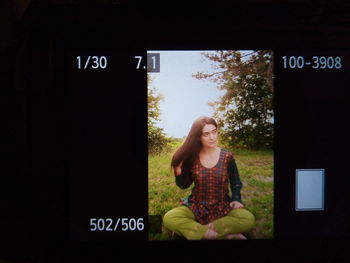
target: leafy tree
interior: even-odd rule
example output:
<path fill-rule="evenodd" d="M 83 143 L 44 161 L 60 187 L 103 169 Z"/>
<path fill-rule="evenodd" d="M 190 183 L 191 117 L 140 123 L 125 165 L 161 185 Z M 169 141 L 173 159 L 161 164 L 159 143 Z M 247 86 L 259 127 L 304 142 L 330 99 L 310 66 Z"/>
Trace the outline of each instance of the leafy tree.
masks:
<path fill-rule="evenodd" d="M 153 155 L 162 153 L 165 149 L 167 145 L 168 140 L 165 135 L 163 129 L 156 126 L 156 122 L 160 120 L 160 112 L 159 103 L 163 98 L 157 91 L 155 87 L 151 88 L 150 84 L 152 82 L 149 74 L 147 79 L 148 85 L 148 146 L 149 154 Z"/>
<path fill-rule="evenodd" d="M 221 135 L 224 141 L 231 146 L 235 146 L 239 145 L 253 149 L 272 148 L 273 138 L 273 105 L 272 101 L 273 89 L 273 55 L 272 51 L 254 51 L 244 55 L 238 51 L 226 51 L 228 50 L 211 53 L 203 53 L 204 57 L 214 62 L 214 68 L 216 72 L 209 74 L 199 72 L 193 76 L 199 79 L 209 79 L 217 83 L 220 90 L 226 91 L 219 101 L 209 103 L 215 110 L 215 117 L 218 121 L 221 128 Z"/>

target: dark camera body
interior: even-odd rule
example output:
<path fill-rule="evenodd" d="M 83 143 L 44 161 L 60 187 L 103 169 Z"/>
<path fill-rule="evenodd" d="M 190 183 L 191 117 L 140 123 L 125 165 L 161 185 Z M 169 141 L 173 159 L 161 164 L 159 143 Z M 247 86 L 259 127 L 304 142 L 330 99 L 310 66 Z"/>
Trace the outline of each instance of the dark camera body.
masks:
<path fill-rule="evenodd" d="M 126 1 L 52 1 L 48 3 L 33 1 L 18 18 L 13 28 L 13 38 L 2 48 L 3 64 L 2 93 L 6 99 L 3 105 L 3 150 L 6 157 L 3 164 L 3 192 L 4 216 L 2 220 L 3 258 L 12 262 L 35 262 L 90 259 L 103 257 L 116 260 L 123 254 L 132 255 L 147 253 L 152 258 L 160 259 L 168 256 L 218 260 L 269 260 L 330 261 L 345 262 L 348 257 L 344 248 L 349 239 L 349 201 L 347 168 L 347 155 L 349 127 L 348 91 L 349 47 L 349 16 L 340 10 L 349 10 L 347 4 L 337 3 L 333 6 L 303 2 L 285 4 L 260 1 L 250 1 L 230 7 L 222 5 L 183 8 L 179 5 L 164 9 L 156 9 L 150 5 L 136 6 Z M 273 105 L 275 117 L 274 128 L 274 237 L 268 240 L 226 241 L 194 241 L 176 240 L 156 241 L 148 240 L 147 117 L 147 72 L 145 59 L 140 62 L 139 69 L 135 69 L 135 57 L 146 58 L 149 50 L 274 50 L 274 86 Z M 295 168 L 325 168 L 324 211 L 295 211 Z M 142 224 L 142 232 L 91 232 L 89 226 L 90 220 L 110 217 Z M 335 69 L 335 59 L 341 57 L 341 68 Z"/>

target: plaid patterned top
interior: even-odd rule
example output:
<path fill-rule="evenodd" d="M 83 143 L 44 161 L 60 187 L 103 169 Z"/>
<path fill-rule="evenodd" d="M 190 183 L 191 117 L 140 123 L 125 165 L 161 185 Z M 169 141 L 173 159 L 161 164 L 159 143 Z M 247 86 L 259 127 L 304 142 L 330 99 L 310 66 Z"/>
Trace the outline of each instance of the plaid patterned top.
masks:
<path fill-rule="evenodd" d="M 242 187 L 237 167 L 232 153 L 226 150 L 221 149 L 218 163 L 213 168 L 205 168 L 200 162 L 199 158 L 197 158 L 191 171 L 191 173 L 186 173 L 176 176 L 176 184 L 183 189 L 188 188 L 194 181 L 194 187 L 190 196 L 181 199 L 181 204 L 189 207 L 195 215 L 197 221 L 204 225 L 228 214 L 232 209 L 230 205 L 229 205 L 231 201 L 237 201 L 241 202 L 241 198 L 240 191 Z M 232 198 L 229 197 L 229 181 L 231 186 Z"/>

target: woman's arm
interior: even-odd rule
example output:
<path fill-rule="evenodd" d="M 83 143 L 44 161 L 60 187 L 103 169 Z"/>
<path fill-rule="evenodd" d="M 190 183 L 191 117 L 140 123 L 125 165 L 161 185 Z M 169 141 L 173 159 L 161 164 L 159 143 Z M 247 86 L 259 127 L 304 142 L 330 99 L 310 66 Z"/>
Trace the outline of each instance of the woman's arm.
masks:
<path fill-rule="evenodd" d="M 182 163 L 182 162 L 174 169 L 175 175 L 175 179 L 177 187 L 178 185 L 181 189 L 185 189 L 187 188 L 192 184 L 193 180 L 191 174 L 188 172 L 182 172 L 182 167 L 181 169 Z"/>
<path fill-rule="evenodd" d="M 240 192 L 243 185 L 240 179 L 240 178 L 237 166 L 234 158 L 232 156 L 232 160 L 231 158 L 228 165 L 228 171 L 230 183 L 230 185 L 232 193 L 231 201 L 236 201 L 241 203 L 241 194 Z"/>

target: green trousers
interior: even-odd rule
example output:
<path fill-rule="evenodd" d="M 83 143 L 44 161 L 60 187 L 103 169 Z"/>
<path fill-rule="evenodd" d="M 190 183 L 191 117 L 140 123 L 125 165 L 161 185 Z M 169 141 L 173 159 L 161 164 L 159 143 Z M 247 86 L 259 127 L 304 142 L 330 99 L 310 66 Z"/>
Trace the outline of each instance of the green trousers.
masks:
<path fill-rule="evenodd" d="M 169 211 L 164 215 L 163 220 L 163 224 L 165 228 L 176 233 L 177 234 L 183 236 L 189 240 L 200 240 L 208 229 L 206 226 L 199 223 L 195 220 L 195 216 L 191 210 L 191 209 L 185 206 L 180 206 Z M 252 228 L 255 224 L 255 220 L 254 215 L 247 210 L 242 208 L 238 208 L 232 210 L 229 214 L 212 222 L 214 225 L 215 230 L 218 234 L 218 239 L 224 239 L 226 235 L 231 234 L 236 234 L 246 232 Z"/>

